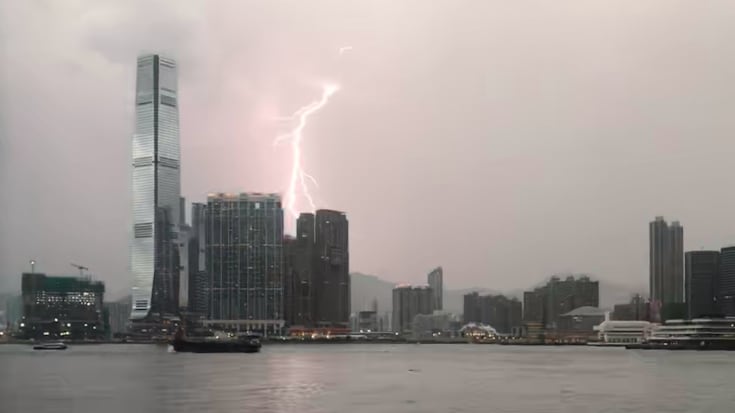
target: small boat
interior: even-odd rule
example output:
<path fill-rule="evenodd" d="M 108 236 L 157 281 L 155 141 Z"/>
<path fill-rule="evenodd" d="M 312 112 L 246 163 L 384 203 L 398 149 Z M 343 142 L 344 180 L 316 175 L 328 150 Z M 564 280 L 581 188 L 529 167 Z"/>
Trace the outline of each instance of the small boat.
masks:
<path fill-rule="evenodd" d="M 255 334 L 250 334 L 236 335 L 228 333 L 217 332 L 204 337 L 187 337 L 183 332 L 183 330 L 179 330 L 170 344 L 176 352 L 211 353 L 252 353 L 259 352 L 262 346 L 259 335 Z"/>
<path fill-rule="evenodd" d="M 63 350 L 67 349 L 67 345 L 62 342 L 50 342 L 46 343 L 41 343 L 33 346 L 34 351 L 35 350 Z"/>

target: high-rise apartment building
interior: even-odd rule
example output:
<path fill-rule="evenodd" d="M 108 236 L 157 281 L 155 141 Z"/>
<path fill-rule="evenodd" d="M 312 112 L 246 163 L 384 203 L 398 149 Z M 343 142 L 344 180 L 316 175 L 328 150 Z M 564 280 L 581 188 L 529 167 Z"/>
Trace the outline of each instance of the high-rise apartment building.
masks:
<path fill-rule="evenodd" d="M 684 302 L 683 239 L 683 227 L 675 220 L 669 226 L 662 216 L 657 218 L 649 224 L 649 241 L 650 245 L 649 254 L 650 273 L 649 275 L 650 297 L 653 307 L 663 307 Z"/>
<path fill-rule="evenodd" d="M 721 263 L 720 268 L 719 279 L 717 283 L 716 295 L 717 299 L 717 307 L 719 312 L 727 316 L 735 316 L 735 246 L 731 247 L 722 248 L 720 256 Z"/>
<path fill-rule="evenodd" d="M 546 297 L 547 298 L 546 290 L 543 286 L 542 288 L 538 288 L 532 291 L 525 291 L 523 297 L 523 321 L 527 323 L 538 323 L 545 324 Z"/>
<path fill-rule="evenodd" d="M 314 213 L 301 213 L 297 221 L 297 233 L 295 239 L 289 239 L 285 246 L 285 274 L 286 300 L 285 307 L 287 325 L 298 326 L 309 328 L 348 328 L 350 320 L 350 287 L 348 237 L 348 220 L 343 212 L 328 210 L 319 210 Z"/>
<path fill-rule="evenodd" d="M 583 306 L 599 307 L 599 281 L 593 281 L 585 275 L 577 277 L 570 275 L 563 279 L 557 276 L 551 277 L 547 284 L 532 291 L 524 292 L 523 315 L 524 322 L 543 323 L 546 328 L 556 329 L 558 320 L 561 315 Z"/>
<path fill-rule="evenodd" d="M 316 311 L 315 266 L 315 215 L 311 213 L 302 213 L 297 220 L 296 237 L 287 239 L 284 245 L 284 251 L 285 271 L 284 276 L 286 292 L 285 305 L 286 322 L 290 326 L 315 327 L 317 318 Z"/>
<path fill-rule="evenodd" d="M 480 307 L 480 296 L 478 292 L 471 292 L 463 296 L 463 311 L 462 320 L 465 324 L 473 322 L 479 322 L 481 318 Z"/>
<path fill-rule="evenodd" d="M 413 287 L 409 285 L 400 285 L 393 289 L 393 313 L 392 328 L 394 332 L 403 333 L 407 333 L 411 331 L 413 322 L 416 315 L 423 314 L 432 314 L 434 310 L 433 306 L 434 302 L 434 297 L 433 292 L 429 286 L 419 286 Z"/>
<path fill-rule="evenodd" d="M 720 251 L 690 251 L 685 253 L 685 299 L 687 310 L 687 318 L 694 318 L 704 316 L 710 316 L 716 313 L 716 291 L 720 268 Z"/>
<path fill-rule="evenodd" d="M 329 210 L 317 210 L 315 215 L 314 272 L 315 281 L 314 286 L 315 290 L 316 324 L 320 327 L 349 327 L 350 307 L 350 287 L 348 237 L 348 221 L 344 212 Z"/>
<path fill-rule="evenodd" d="M 669 248 L 671 252 L 671 275 L 673 286 L 671 289 L 673 292 L 673 302 L 678 303 L 684 303 L 684 262 L 683 233 L 683 228 L 678 221 L 673 221 L 669 228 Z"/>
<path fill-rule="evenodd" d="M 546 323 L 548 328 L 555 328 L 560 316 L 577 308 L 585 306 L 594 307 L 599 307 L 599 282 L 590 280 L 587 276 L 580 276 L 576 279 L 571 275 L 563 279 L 555 276 L 550 279 L 545 288 L 546 296 L 546 310 L 545 315 Z"/>
<path fill-rule="evenodd" d="M 431 271 L 428 275 L 428 284 L 432 290 L 434 295 L 434 306 L 435 310 L 443 310 L 443 268 L 440 266 Z"/>
<path fill-rule="evenodd" d="M 515 298 L 509 298 L 503 295 L 489 295 L 481 296 L 476 292 L 464 295 L 464 304 L 465 314 L 463 318 L 465 323 L 475 322 L 489 325 L 496 329 L 499 333 L 510 334 L 513 327 L 520 327 L 522 323 L 522 305 L 520 301 Z"/>
<path fill-rule="evenodd" d="M 180 207 L 180 165 L 177 66 L 175 61 L 158 55 L 146 55 L 138 58 L 137 65 L 135 132 L 132 138 L 132 167 L 133 235 L 131 243 L 131 267 L 133 279 L 131 320 L 139 320 L 161 318 L 178 313 L 179 257 L 177 244 Z"/>
<path fill-rule="evenodd" d="M 205 242 L 207 276 L 210 280 L 208 314 L 209 324 L 232 328 L 237 327 L 267 333 L 279 333 L 285 324 L 283 310 L 283 212 L 280 195 L 276 194 L 246 193 L 236 194 L 220 194 L 208 195 L 206 210 L 207 220 Z"/>

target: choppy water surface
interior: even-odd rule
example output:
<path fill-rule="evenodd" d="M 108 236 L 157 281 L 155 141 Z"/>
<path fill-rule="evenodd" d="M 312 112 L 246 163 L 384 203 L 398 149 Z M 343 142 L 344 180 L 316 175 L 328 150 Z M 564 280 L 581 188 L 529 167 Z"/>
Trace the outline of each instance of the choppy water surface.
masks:
<path fill-rule="evenodd" d="M 545 412 L 735 412 L 735 352 L 640 352 L 611 348 L 561 347 L 518 347 L 483 345 L 268 345 L 258 354 L 175 354 L 164 346 L 144 345 L 97 345 L 75 346 L 65 351 L 33 351 L 28 346 L 0 345 L 0 412 L 259 412 Z"/>

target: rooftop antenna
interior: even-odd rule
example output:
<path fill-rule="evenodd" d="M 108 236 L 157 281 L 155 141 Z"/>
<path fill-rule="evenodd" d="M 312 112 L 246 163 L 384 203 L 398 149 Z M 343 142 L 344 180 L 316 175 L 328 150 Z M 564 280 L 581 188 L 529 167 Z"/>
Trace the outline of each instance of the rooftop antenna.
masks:
<path fill-rule="evenodd" d="M 29 263 L 31 267 L 31 273 L 35 273 L 35 267 L 36 261 L 33 259 L 32 258 L 29 262 Z"/>

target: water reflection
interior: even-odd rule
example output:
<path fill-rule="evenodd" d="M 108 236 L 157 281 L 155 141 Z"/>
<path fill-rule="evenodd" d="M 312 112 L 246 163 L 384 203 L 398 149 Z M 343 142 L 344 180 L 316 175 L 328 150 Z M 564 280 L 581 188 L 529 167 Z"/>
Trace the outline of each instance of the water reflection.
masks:
<path fill-rule="evenodd" d="M 35 352 L 24 346 L 2 345 L 0 349 L 0 400 L 2 412 L 231 412 L 235 411 L 280 412 L 381 412 L 516 411 L 520 412 L 615 411 L 729 411 L 735 400 L 731 390 L 735 377 L 735 360 L 728 352 L 635 352 L 616 349 L 568 348 L 530 348 L 472 345 L 460 346 L 298 345 L 269 345 L 259 354 L 170 354 L 165 347 L 140 345 L 76 346 L 64 352 Z"/>

